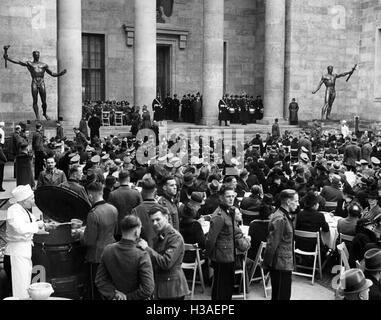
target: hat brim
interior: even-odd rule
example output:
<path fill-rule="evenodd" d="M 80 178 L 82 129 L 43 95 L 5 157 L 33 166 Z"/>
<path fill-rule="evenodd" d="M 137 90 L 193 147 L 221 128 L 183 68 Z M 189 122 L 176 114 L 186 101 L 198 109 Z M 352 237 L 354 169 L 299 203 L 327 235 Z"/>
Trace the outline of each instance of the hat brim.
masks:
<path fill-rule="evenodd" d="M 346 291 L 341 287 L 339 287 L 339 292 L 341 295 L 350 294 L 358 293 L 369 288 L 373 285 L 373 282 L 371 280 L 367 279 L 365 279 L 365 283 L 359 288 L 355 290 L 351 291 Z"/>
<path fill-rule="evenodd" d="M 365 265 L 364 270 L 364 271 L 373 272 L 380 272 L 381 270 L 381 265 L 377 268 L 367 268 Z"/>

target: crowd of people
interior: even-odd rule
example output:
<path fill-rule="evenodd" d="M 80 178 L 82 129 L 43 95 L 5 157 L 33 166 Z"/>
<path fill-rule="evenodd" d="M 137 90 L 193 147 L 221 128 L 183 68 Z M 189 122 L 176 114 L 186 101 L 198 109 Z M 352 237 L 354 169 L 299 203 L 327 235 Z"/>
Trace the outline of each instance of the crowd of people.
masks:
<path fill-rule="evenodd" d="M 101 139 L 96 129 L 89 135 L 76 128 L 73 141 L 58 136 L 50 141 L 44 140 L 42 124 L 37 124 L 32 136 L 32 141 L 28 141 L 21 127 L 17 125 L 12 136 L 18 187 L 13 192 L 17 205 L 12 214 L 30 209 L 33 199 L 33 189 L 43 186 L 60 186 L 74 191 L 92 205 L 81 242 L 87 247 L 86 259 L 90 269 L 93 299 L 184 299 L 189 293 L 186 275 L 181 267 L 183 260 L 194 261 L 194 254 L 185 251 L 185 244 L 196 244 L 207 262 L 202 268 L 206 284 L 212 284 L 212 300 L 231 299 L 239 283 L 234 274 L 241 252 L 248 252 L 248 268 L 252 268 L 260 243 L 267 242 L 262 269 L 270 272 L 273 299 L 291 299 L 291 274 L 295 267 L 294 252 L 294 229 L 324 233 L 329 229 L 322 212 L 327 211 L 342 218 L 338 225 L 338 232 L 353 235 L 354 239 L 350 250 L 351 262 L 374 259 L 369 249 L 381 250 L 380 241 L 381 209 L 378 204 L 381 185 L 381 138 L 369 132 L 353 134 L 347 131 L 325 132 L 316 121 L 310 129 L 294 135 L 286 131 L 282 133 L 279 127 L 263 139 L 259 133 L 240 148 L 228 145 L 222 138 L 216 140 L 200 137 L 197 142 L 205 154 L 191 157 L 191 141 L 181 144 L 181 137 L 169 135 L 165 141 L 159 141 L 156 132 L 153 137 L 137 134 L 149 113 L 145 110 L 132 134 L 127 137 L 113 135 Z M 13 258 L 20 255 L 27 260 L 12 244 L 18 232 L 27 245 L 25 250 L 29 253 L 32 236 L 44 223 L 27 219 L 7 221 L 7 246 L 5 251 L 7 270 L 13 286 L 13 294 L 25 295 L 28 277 L 15 277 L 27 263 Z M 368 270 L 373 271 L 372 292 L 380 289 L 380 264 Z M 333 254 L 322 242 L 323 259 Z M 296 247 L 311 249 L 311 243 L 296 242 Z M 220 157 L 215 154 L 218 144 L 222 145 Z M 243 232 L 242 225 L 250 226 L 247 234 Z M 205 232 L 202 227 L 206 221 L 210 229 Z M 258 228 L 257 220 L 265 223 Z M 61 131 L 57 122 L 57 136 Z M 162 156 L 163 144 L 167 151 Z M 230 162 L 225 156 L 227 152 L 230 156 Z M 363 274 L 356 277 L 360 282 Z M 256 270 L 248 269 L 250 275 Z"/>
<path fill-rule="evenodd" d="M 181 99 L 176 93 L 172 96 L 168 93 L 164 99 L 158 94 L 152 103 L 153 119 L 159 123 L 165 120 L 188 123 L 201 124 L 202 112 L 202 95 L 198 92 L 195 94 L 184 94 Z M 220 127 L 223 121 L 227 127 L 230 123 L 246 125 L 250 123 L 255 123 L 263 118 L 263 112 L 264 108 L 261 96 L 259 95 L 255 98 L 246 94 L 233 95 L 225 94 L 217 104 Z M 82 107 L 83 119 L 88 121 L 95 113 L 100 120 L 104 111 L 109 112 L 109 119 L 110 125 L 116 125 L 116 112 L 122 112 L 122 118 L 121 123 L 124 125 L 132 125 L 135 119 L 137 114 L 140 114 L 140 109 L 146 110 L 148 106 L 133 106 L 127 101 L 92 101 L 86 100 Z M 294 114 L 298 111 L 293 106 Z M 293 123 L 297 122 L 297 120 L 292 120 Z"/>

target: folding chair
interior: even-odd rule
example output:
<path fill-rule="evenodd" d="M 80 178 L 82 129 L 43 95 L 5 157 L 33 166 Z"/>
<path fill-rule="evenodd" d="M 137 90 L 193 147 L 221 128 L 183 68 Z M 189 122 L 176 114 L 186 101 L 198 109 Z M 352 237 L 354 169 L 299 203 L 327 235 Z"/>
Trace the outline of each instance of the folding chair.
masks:
<path fill-rule="evenodd" d="M 341 274 L 345 271 L 350 269 L 349 260 L 349 253 L 345 244 L 345 242 L 343 242 L 336 246 L 340 255 L 340 264 L 342 268 L 341 269 Z"/>
<path fill-rule="evenodd" d="M 237 253 L 237 256 L 243 256 L 242 264 L 242 268 L 236 269 L 235 272 L 235 276 L 238 275 L 242 276 L 241 277 L 241 280 L 239 284 L 234 286 L 238 288 L 238 290 L 241 290 L 241 283 L 243 283 L 242 287 L 243 291 L 243 293 L 241 294 L 237 294 L 232 296 L 232 299 L 236 299 L 243 298 L 245 301 L 246 299 L 246 266 L 247 254 L 248 250 L 247 249 L 244 253 L 240 252 L 241 253 Z"/>
<path fill-rule="evenodd" d="M 105 126 L 110 126 L 110 112 L 108 111 L 102 111 L 102 125 Z"/>
<path fill-rule="evenodd" d="M 339 236 L 339 241 L 340 243 L 348 241 L 348 242 L 352 242 L 354 238 L 354 236 L 347 235 L 340 233 Z"/>
<path fill-rule="evenodd" d="M 269 280 L 270 273 L 268 272 L 265 276 L 262 266 L 263 258 L 262 258 L 264 251 L 266 248 L 266 242 L 261 242 L 260 246 L 257 253 L 254 263 L 253 272 L 250 278 L 249 285 L 250 286 L 253 281 L 260 281 L 262 280 L 265 298 L 267 298 L 268 297 L 267 290 L 271 290 L 271 286 L 267 286 L 267 284 Z M 255 271 L 259 266 L 261 275 L 262 276 L 255 278 Z"/>
<path fill-rule="evenodd" d="M 122 126 L 123 124 L 123 112 L 121 111 L 115 111 L 115 126 Z"/>
<path fill-rule="evenodd" d="M 201 266 L 205 263 L 205 259 L 201 260 L 200 257 L 200 253 L 199 255 L 200 248 L 198 248 L 198 244 L 197 243 L 195 244 L 185 244 L 185 252 L 194 252 L 196 257 L 195 256 L 195 260 L 193 263 L 189 263 L 183 262 L 182 265 L 182 269 L 187 270 L 193 270 L 192 287 L 191 294 L 191 298 L 193 301 L 196 281 L 196 277 L 197 269 L 199 273 L 199 275 L 200 281 L 197 281 L 197 282 L 201 284 L 202 288 L 202 293 L 206 292 L 205 291 L 205 286 Z"/>
<path fill-rule="evenodd" d="M 311 251 L 305 251 L 295 248 L 295 255 L 310 256 L 314 256 L 314 261 L 312 269 L 312 274 L 293 271 L 293 274 L 296 275 L 308 277 L 312 278 L 312 285 L 314 284 L 315 276 L 316 269 L 319 269 L 320 279 L 322 279 L 322 268 L 321 261 L 320 238 L 320 232 L 310 232 L 298 230 L 295 230 L 295 237 L 302 239 L 316 239 L 315 251 L 309 252 Z M 307 269 L 311 270 L 311 267 L 303 265 L 296 264 L 295 269 L 299 268 L 302 269 Z M 319 267 L 316 266 L 317 262 L 319 265 Z"/>

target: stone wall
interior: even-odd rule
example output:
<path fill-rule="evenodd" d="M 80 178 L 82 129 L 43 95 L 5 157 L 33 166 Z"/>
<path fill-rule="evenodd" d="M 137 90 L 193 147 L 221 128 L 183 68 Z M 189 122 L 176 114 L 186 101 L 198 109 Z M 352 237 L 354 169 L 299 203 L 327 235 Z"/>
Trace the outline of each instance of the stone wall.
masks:
<path fill-rule="evenodd" d="M 328 65 L 334 65 L 334 73 L 341 73 L 350 70 L 359 60 L 359 44 L 361 27 L 359 26 L 360 14 L 359 0 L 337 0 L 333 1 L 323 0 L 289 0 L 287 4 L 287 26 L 286 30 L 287 36 L 285 81 L 285 114 L 288 118 L 288 104 L 294 96 L 298 100 L 300 108 L 300 119 L 320 118 L 321 108 L 324 102 L 324 95 L 325 89 L 324 84 L 316 95 L 312 95 Z M 336 85 L 337 96 L 332 111 L 332 117 L 339 119 L 352 119 L 359 111 L 358 93 L 360 72 L 356 72 L 348 83 L 344 78 L 338 79 Z"/>
<path fill-rule="evenodd" d="M 122 24 L 133 24 L 134 19 L 133 6 L 133 1 L 117 0 L 109 0 L 105 1 L 99 0 L 82 0 L 82 33 L 87 33 L 100 34 L 105 36 L 105 95 L 106 99 L 114 100 L 127 100 L 133 103 L 133 49 L 126 47 L 126 35 Z"/>
<path fill-rule="evenodd" d="M 106 2 L 99 0 L 83 0 L 82 5 L 82 24 L 83 32 L 104 34 L 106 42 L 106 99 L 126 99 L 133 102 L 133 47 L 126 46 L 126 36 L 122 27 L 123 23 L 129 26 L 134 26 L 133 1 L 111 0 Z M 251 0 L 225 0 L 225 40 L 227 44 L 227 92 L 238 93 L 243 90 L 252 95 L 256 95 L 254 67 L 257 57 L 254 53 L 257 27 L 256 22 L 256 2 Z M 172 93 L 176 93 L 181 96 L 186 93 L 196 93 L 202 90 L 203 28 L 203 0 L 174 0 L 174 11 L 172 17 L 163 17 L 166 21 L 165 27 L 181 28 L 189 31 L 186 49 L 179 49 L 178 44 L 174 43 L 172 47 L 172 77 L 171 81 Z M 169 43 L 175 39 L 166 36 L 158 36 L 158 43 Z M 158 23 L 158 28 L 164 25 Z"/>
<path fill-rule="evenodd" d="M 24 61 L 33 60 L 32 51 L 37 50 L 41 52 L 41 61 L 47 63 L 52 71 L 56 72 L 57 67 L 56 50 L 57 25 L 56 20 L 56 1 L 46 0 L 2 0 L 0 14 L 0 31 L 2 42 L 1 47 L 8 44 L 11 46 L 8 52 L 10 58 L 18 59 Z M 27 69 L 15 64 L 8 62 L 8 69 L 4 69 L 4 61 L 1 53 L 0 80 L 0 120 L 8 122 L 16 122 L 30 120 L 34 120 L 35 117 L 32 106 L 32 99 L 30 86 L 31 78 Z M 46 75 L 45 80 L 47 94 L 48 114 L 52 119 L 57 118 L 57 79 Z M 41 107 L 38 113 L 42 114 Z M 42 105 L 39 98 L 39 106 Z"/>
<path fill-rule="evenodd" d="M 359 104 L 362 111 L 360 115 L 362 119 L 374 120 L 381 121 L 381 91 L 381 0 L 373 0 L 371 1 L 364 1 L 361 5 L 361 15 L 360 20 L 361 28 L 360 51 L 360 60 L 359 74 L 360 80 L 358 94 Z"/>
<path fill-rule="evenodd" d="M 256 1 L 248 0 L 225 0 L 224 31 L 224 39 L 227 43 L 227 64 L 226 91 L 229 93 L 239 94 L 242 90 L 246 92 L 250 95 L 256 95 L 255 64 L 257 57 L 255 54 L 256 42 L 256 14 L 257 10 L 256 5 Z"/>

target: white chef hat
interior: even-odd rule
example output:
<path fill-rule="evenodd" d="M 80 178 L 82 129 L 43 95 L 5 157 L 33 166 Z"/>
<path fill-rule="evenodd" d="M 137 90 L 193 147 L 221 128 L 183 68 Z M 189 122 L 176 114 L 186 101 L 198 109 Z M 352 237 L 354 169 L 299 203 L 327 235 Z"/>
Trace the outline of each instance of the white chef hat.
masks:
<path fill-rule="evenodd" d="M 16 202 L 20 202 L 25 200 L 32 196 L 34 193 L 32 189 L 29 184 L 27 185 L 23 185 L 17 186 L 14 190 L 13 188 L 12 195 L 13 197 Z"/>

